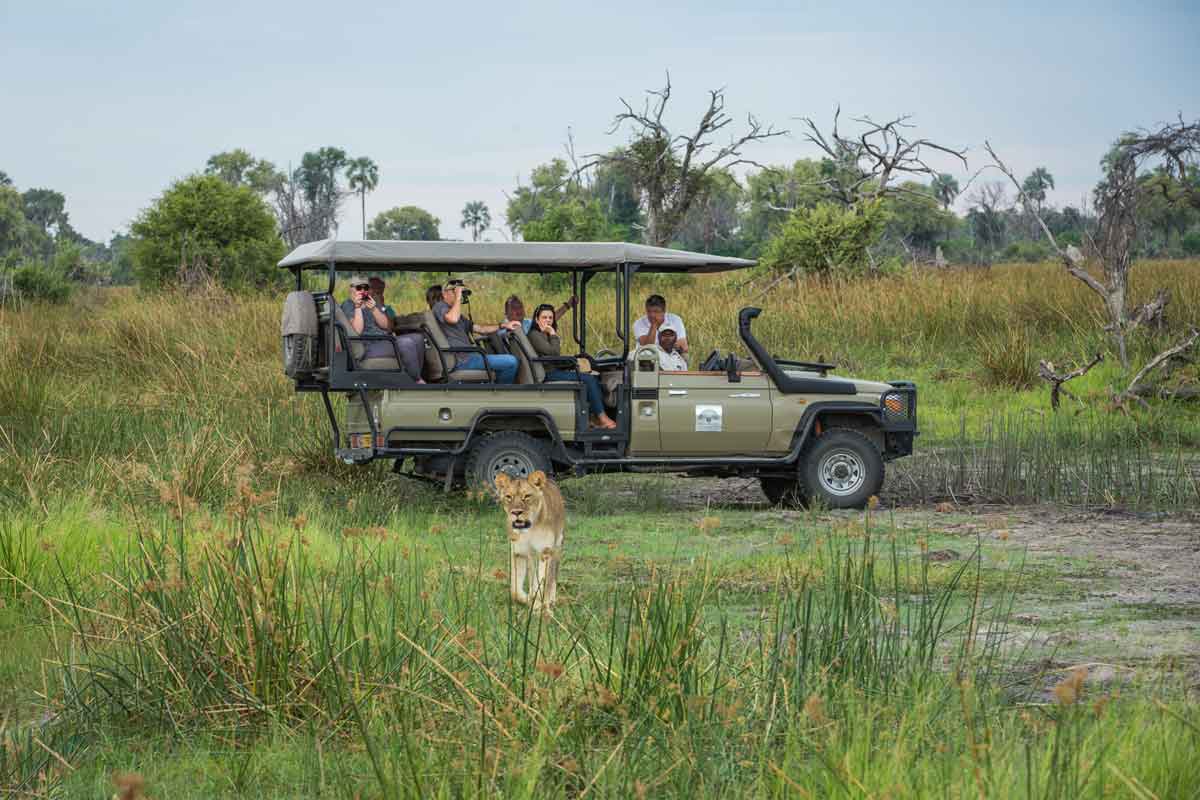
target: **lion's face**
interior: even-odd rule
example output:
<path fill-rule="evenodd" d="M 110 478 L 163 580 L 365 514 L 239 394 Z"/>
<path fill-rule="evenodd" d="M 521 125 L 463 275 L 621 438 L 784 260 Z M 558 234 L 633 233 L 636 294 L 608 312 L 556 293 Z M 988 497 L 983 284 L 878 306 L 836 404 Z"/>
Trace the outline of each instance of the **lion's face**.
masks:
<path fill-rule="evenodd" d="M 544 507 L 544 488 L 548 479 L 543 471 L 537 470 L 526 479 L 514 478 L 503 472 L 497 475 L 495 482 L 500 502 L 506 513 L 509 523 L 514 530 L 525 530 L 536 524 L 540 518 Z"/>

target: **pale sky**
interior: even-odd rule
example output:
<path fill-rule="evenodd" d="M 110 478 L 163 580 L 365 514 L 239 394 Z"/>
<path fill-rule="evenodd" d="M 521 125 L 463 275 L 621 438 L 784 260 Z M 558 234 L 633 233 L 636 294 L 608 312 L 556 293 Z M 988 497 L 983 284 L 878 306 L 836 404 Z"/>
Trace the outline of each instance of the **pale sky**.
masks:
<path fill-rule="evenodd" d="M 478 3 L 139 2 L 73 3 L 0 0 L 0 164 L 19 188 L 48 187 L 65 193 L 71 222 L 83 235 L 102 241 L 121 230 L 173 180 L 202 169 L 209 155 L 240 146 L 285 168 L 305 151 L 332 144 L 380 164 L 381 187 L 367 198 L 367 216 L 396 205 L 418 204 L 440 217 L 443 237 L 466 237 L 459 225 L 463 203 L 484 199 L 501 227 L 507 191 L 539 164 L 561 154 L 570 128 L 581 153 L 607 149 L 625 138 L 606 134 L 621 95 L 636 102 L 670 70 L 676 99 L 669 117 L 680 129 L 693 125 L 711 88 L 726 86 L 728 110 L 797 131 L 799 115 L 828 121 L 839 102 L 845 115 L 914 116 L 917 134 L 969 150 L 972 171 L 985 161 L 981 145 L 988 138 L 1019 176 L 1042 164 L 1056 177 L 1055 204 L 1078 203 L 1098 178 L 1098 160 L 1121 131 L 1183 116 L 1200 118 L 1200 4 L 1183 2 L 1002 4 L 734 2 Z M 787 162 L 813 152 L 795 134 L 746 151 L 761 162 Z M 361 220 L 356 197 L 344 204 L 340 237 L 359 238 Z"/>

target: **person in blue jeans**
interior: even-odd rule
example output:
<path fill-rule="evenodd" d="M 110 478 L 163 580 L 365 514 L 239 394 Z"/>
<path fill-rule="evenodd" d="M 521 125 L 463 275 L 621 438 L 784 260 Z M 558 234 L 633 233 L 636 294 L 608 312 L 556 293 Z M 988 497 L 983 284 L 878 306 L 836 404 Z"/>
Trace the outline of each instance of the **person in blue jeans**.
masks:
<path fill-rule="evenodd" d="M 583 383 L 585 390 L 593 428 L 612 429 L 617 427 L 616 422 L 607 416 L 603 403 L 603 396 L 597 376 L 589 373 L 581 373 L 574 369 L 547 370 L 546 380 L 579 381 Z M 533 324 L 528 334 L 530 345 L 539 356 L 550 357 L 561 355 L 561 340 L 555 327 L 555 310 L 549 303 L 537 306 L 533 318 Z"/>
<path fill-rule="evenodd" d="M 520 321 L 506 321 L 498 325 L 475 324 L 463 314 L 463 293 L 465 288 L 460 281 L 453 281 L 443 286 L 432 286 L 426 293 L 434 315 L 451 347 L 472 347 L 471 332 L 489 334 L 502 329 L 508 331 L 520 327 Z M 486 355 L 486 365 L 494 373 L 496 382 L 502 384 L 513 384 L 518 370 L 518 362 L 515 356 L 508 354 Z M 478 353 L 455 353 L 456 364 L 451 372 L 461 369 L 472 369 L 481 370 L 485 368 L 485 356 Z"/>

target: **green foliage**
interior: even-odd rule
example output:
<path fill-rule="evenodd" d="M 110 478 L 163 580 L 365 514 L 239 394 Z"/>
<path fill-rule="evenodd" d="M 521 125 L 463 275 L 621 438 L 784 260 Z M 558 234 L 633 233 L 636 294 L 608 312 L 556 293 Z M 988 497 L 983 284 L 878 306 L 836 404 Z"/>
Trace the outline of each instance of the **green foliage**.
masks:
<path fill-rule="evenodd" d="M 941 173 L 934 177 L 931 182 L 930 187 L 933 195 L 942 205 L 943 209 L 948 209 L 950 205 L 956 198 L 960 191 L 959 183 L 952 175 L 945 173 Z"/>
<path fill-rule="evenodd" d="M 471 230 L 472 241 L 478 241 L 483 232 L 491 226 L 491 218 L 489 209 L 484 201 L 472 201 L 466 203 L 462 211 L 462 218 L 459 227 Z"/>
<path fill-rule="evenodd" d="M 44 234 L 49 234 L 51 228 L 57 228 L 66 223 L 68 218 L 65 208 L 65 197 L 59 192 L 43 188 L 34 188 L 26 191 L 22 195 L 25 216 L 33 224 L 39 227 Z"/>
<path fill-rule="evenodd" d="M 14 189 L 8 186 L 0 185 L 0 258 L 20 248 L 28 239 L 28 224 L 24 214 L 24 209 L 21 195 Z"/>
<path fill-rule="evenodd" d="M 599 201 L 595 200 L 586 201 L 577 198 L 549 207 L 541 218 L 527 222 L 522 229 L 524 241 L 563 242 L 607 241 L 614 238 L 612 226 L 607 222 Z"/>
<path fill-rule="evenodd" d="M 136 275 L 143 284 L 157 286 L 179 282 L 188 283 L 211 279 L 227 287 L 259 286 L 275 282 L 279 277 L 275 264 L 283 256 L 284 246 L 276 231 L 275 218 L 265 204 L 253 190 L 244 186 L 233 186 L 218 177 L 196 175 L 176 182 L 149 208 L 142 212 L 131 226 L 133 263 Z"/>
<path fill-rule="evenodd" d="M 793 212 L 775 237 L 767 245 L 761 262 L 774 271 L 824 275 L 852 273 L 862 270 L 867 264 L 867 249 L 879 238 L 886 217 L 881 202 L 871 201 L 858 208 L 847 209 L 828 202 L 819 203 L 813 208 L 800 208 Z"/>
<path fill-rule="evenodd" d="M 282 179 L 282 175 L 270 161 L 256 159 L 246 150 L 238 148 L 234 150 L 216 154 L 210 157 L 206 164 L 205 174 L 214 175 L 233 186 L 246 186 L 261 194 L 265 194 L 274 189 Z"/>
<path fill-rule="evenodd" d="M 929 251 L 954 227 L 956 216 L 942 208 L 933 188 L 914 182 L 905 182 L 899 187 L 904 191 L 884 198 L 884 212 L 886 216 L 886 235 L 904 241 L 911 247 Z"/>
<path fill-rule="evenodd" d="M 1055 188 L 1054 178 L 1045 167 L 1038 167 L 1023 181 L 1022 190 L 1040 209 L 1045 201 L 1048 189 Z"/>
<path fill-rule="evenodd" d="M 1200 256 L 1200 229 L 1192 231 L 1184 236 L 1181 241 L 1181 248 L 1186 255 L 1193 256 Z"/>
<path fill-rule="evenodd" d="M 367 239 L 383 239 L 421 241 L 435 241 L 440 239 L 439 230 L 440 220 L 427 211 L 416 206 L 393 207 L 378 214 L 367 229 Z"/>
<path fill-rule="evenodd" d="M 689 208 L 677 237 L 678 245 L 687 250 L 726 255 L 741 255 L 744 251 L 746 244 L 740 230 L 740 210 L 744 195 L 743 189 L 734 176 L 727 171 L 719 170 L 705 175 L 702 194 Z"/>
<path fill-rule="evenodd" d="M 22 299 L 43 301 L 51 303 L 64 303 L 70 296 L 73 287 L 63 272 L 53 266 L 30 262 L 19 266 L 11 272 L 12 287 Z"/>

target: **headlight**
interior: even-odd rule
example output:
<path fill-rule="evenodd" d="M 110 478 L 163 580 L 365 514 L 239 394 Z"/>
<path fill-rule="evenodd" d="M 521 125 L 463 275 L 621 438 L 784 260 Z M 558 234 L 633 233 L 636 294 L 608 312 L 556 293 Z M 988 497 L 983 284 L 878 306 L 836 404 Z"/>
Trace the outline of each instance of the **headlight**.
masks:
<path fill-rule="evenodd" d="M 888 392 L 883 395 L 881 405 L 885 418 L 891 420 L 906 420 L 910 417 L 911 407 L 910 409 L 911 395 L 907 393 L 895 392 Z"/>

